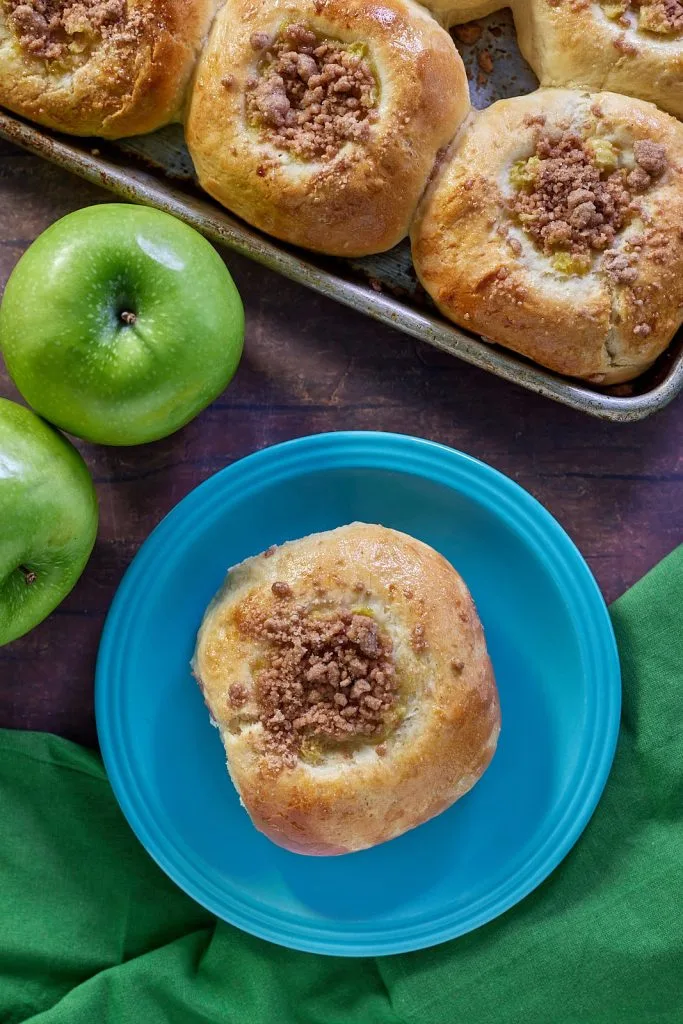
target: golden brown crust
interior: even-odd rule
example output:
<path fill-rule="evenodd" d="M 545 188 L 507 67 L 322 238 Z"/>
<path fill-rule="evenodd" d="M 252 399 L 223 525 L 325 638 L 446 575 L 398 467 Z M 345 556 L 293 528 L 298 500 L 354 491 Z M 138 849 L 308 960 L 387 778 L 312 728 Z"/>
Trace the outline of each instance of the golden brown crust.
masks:
<path fill-rule="evenodd" d="M 500 724 L 497 692 L 480 622 L 464 582 L 442 556 L 416 539 L 381 526 L 354 524 L 326 533 L 313 535 L 250 559 L 230 571 L 224 587 L 208 609 L 198 637 L 193 668 L 226 747 L 229 772 L 255 825 L 276 843 L 296 852 L 318 855 L 351 852 L 386 841 L 440 813 L 471 788 L 485 770 L 495 750 Z M 272 584 L 287 582 L 299 604 L 316 609 L 322 603 L 349 608 L 361 604 L 391 638 L 405 715 L 380 744 L 366 741 L 344 752 L 344 746 L 324 750 L 319 764 L 298 760 L 296 766 L 274 773 L 263 750 L 263 731 L 255 699 L 254 665 L 262 659 L 264 649 L 241 633 L 237 623 L 245 602 L 261 602 L 267 611 L 273 603 Z M 230 699 L 230 687 L 238 686 L 243 697 L 235 708 Z"/>
<path fill-rule="evenodd" d="M 513 8 L 520 50 L 538 77 L 542 86 L 578 86 L 597 91 L 614 91 L 650 101 L 677 117 L 683 118 L 683 33 L 667 35 L 641 31 L 636 26 L 636 16 L 632 11 L 625 22 L 606 16 L 603 6 L 596 0 L 516 0 Z"/>
<path fill-rule="evenodd" d="M 607 384 L 630 380 L 645 370 L 668 345 L 683 317 L 683 126 L 650 104 L 609 93 L 591 94 L 570 90 L 542 89 L 531 95 L 498 102 L 467 121 L 424 198 L 412 229 L 413 260 L 420 280 L 443 313 L 462 326 L 510 348 L 555 371 Z M 636 140 L 652 140 L 665 148 L 666 171 L 637 199 L 641 212 L 618 234 L 612 251 L 627 258 L 631 270 L 628 281 L 619 281 L 607 272 L 610 257 L 595 253 L 591 270 L 583 276 L 559 273 L 509 214 L 509 202 L 513 192 L 509 176 L 513 162 L 531 156 L 540 121 L 547 127 L 568 125 L 576 131 L 613 140 L 627 154 Z"/>
<path fill-rule="evenodd" d="M 482 18 L 506 6 L 510 5 L 508 0 L 420 0 L 421 4 L 425 7 L 446 27 L 462 24 L 477 19 Z"/>
<path fill-rule="evenodd" d="M 19 114 L 46 126 L 72 134 L 117 138 L 150 132 L 172 121 L 181 119 L 189 81 L 215 11 L 215 0 L 127 0 L 120 23 L 107 28 L 104 33 L 94 31 L 83 52 L 63 55 L 53 59 L 32 55 L 22 40 L 7 3 L 0 0 L 0 104 Z"/>
<path fill-rule="evenodd" d="M 370 5 L 363 0 L 228 0 L 216 19 L 198 68 L 187 124 L 187 139 L 201 185 L 216 199 L 251 224 L 287 242 L 334 255 L 356 256 L 389 249 L 404 237 L 438 151 L 450 141 L 470 106 L 464 66 L 450 38 L 427 13 L 409 0 L 378 0 Z M 246 119 L 245 98 L 248 80 L 257 72 L 259 55 L 250 41 L 256 32 L 274 37 L 291 23 L 303 23 L 321 36 L 348 44 L 364 44 L 379 82 L 377 116 L 365 141 L 347 143 L 333 159 L 302 161 L 269 143 L 267 134 Z"/>

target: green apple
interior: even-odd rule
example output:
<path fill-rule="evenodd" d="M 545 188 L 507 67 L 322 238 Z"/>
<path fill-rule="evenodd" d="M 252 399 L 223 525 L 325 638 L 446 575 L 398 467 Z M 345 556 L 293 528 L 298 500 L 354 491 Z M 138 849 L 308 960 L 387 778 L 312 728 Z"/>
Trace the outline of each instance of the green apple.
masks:
<path fill-rule="evenodd" d="M 0 310 L 0 347 L 13 380 L 23 397 L 41 416 L 72 434 L 101 444 L 128 445 L 157 440 L 181 428 L 223 391 L 237 369 L 243 346 L 244 316 L 241 300 L 230 275 L 216 251 L 202 236 L 180 221 L 160 211 L 124 204 L 106 204 L 78 210 L 53 224 L 26 251 L 10 276 Z"/>
<path fill-rule="evenodd" d="M 29 410 L 11 401 L 0 398 L 0 647 L 24 634 L 44 619 L 70 591 L 83 571 L 95 541 L 98 519 L 97 499 L 89 472 L 79 453 L 64 437 Z"/>

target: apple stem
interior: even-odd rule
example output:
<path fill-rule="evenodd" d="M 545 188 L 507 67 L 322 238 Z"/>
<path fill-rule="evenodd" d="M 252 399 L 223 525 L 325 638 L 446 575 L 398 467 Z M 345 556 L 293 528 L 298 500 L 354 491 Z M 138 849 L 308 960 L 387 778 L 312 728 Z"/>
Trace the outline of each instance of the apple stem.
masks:
<path fill-rule="evenodd" d="M 130 311 L 124 311 L 120 313 L 120 318 L 126 325 L 133 325 L 137 320 L 136 314 Z"/>
<path fill-rule="evenodd" d="M 22 564 L 19 568 L 23 575 L 26 585 L 31 585 L 35 583 L 37 579 L 37 574 Z"/>

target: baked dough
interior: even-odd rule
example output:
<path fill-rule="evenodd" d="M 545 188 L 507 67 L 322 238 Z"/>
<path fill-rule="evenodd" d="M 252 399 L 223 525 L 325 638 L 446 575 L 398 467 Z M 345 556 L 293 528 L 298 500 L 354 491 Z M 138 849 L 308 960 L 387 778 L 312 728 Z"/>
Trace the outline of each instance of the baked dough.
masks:
<path fill-rule="evenodd" d="M 420 0 L 423 6 L 430 10 L 439 21 L 446 27 L 461 24 L 484 17 L 504 7 L 509 6 L 509 0 L 468 0 Z"/>
<path fill-rule="evenodd" d="M 332 255 L 357 256 L 389 249 L 404 237 L 439 150 L 451 140 L 470 106 L 464 66 L 448 34 L 422 8 L 408 0 L 300 0 L 228 0 L 217 17 L 199 66 L 187 124 L 187 141 L 201 185 L 221 203 L 253 225 L 282 240 Z"/>
<path fill-rule="evenodd" d="M 683 3 L 679 0 L 560 0 L 515 0 L 514 13 L 520 50 L 544 86 L 580 86 L 595 90 L 609 90 L 651 101 L 675 116 L 683 118 Z"/>
<path fill-rule="evenodd" d="M 413 259 L 420 281 L 444 314 L 462 326 L 510 348 L 555 371 L 605 385 L 630 380 L 645 370 L 668 345 L 683 318 L 683 125 L 650 104 L 615 94 L 543 89 L 527 96 L 504 100 L 475 115 L 466 123 L 426 194 L 412 230 Z"/>
<path fill-rule="evenodd" d="M 215 9 L 215 0 L 0 0 L 0 105 L 48 127 L 76 135 L 93 135 L 116 138 L 149 132 L 182 117 L 186 91 L 200 49 L 206 37 Z"/>
<path fill-rule="evenodd" d="M 465 584 L 445 558 L 419 540 L 380 526 L 357 523 L 273 548 L 231 569 L 224 585 L 207 610 L 198 638 L 193 668 L 225 745 L 229 773 L 255 826 L 277 844 L 301 854 L 332 855 L 359 850 L 389 840 L 445 810 L 475 784 L 493 757 L 500 726 L 498 697 L 481 625 Z"/>

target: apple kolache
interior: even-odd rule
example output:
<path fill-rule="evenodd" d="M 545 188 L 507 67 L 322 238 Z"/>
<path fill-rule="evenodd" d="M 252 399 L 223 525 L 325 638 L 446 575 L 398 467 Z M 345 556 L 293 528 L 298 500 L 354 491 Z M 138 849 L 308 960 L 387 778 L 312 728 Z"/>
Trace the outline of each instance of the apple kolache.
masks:
<path fill-rule="evenodd" d="M 683 2 L 678 0 L 535 0 L 515 0 L 514 15 L 520 49 L 543 86 L 578 86 L 594 90 L 618 92 L 653 102 L 669 113 L 683 118 Z"/>
<path fill-rule="evenodd" d="M 202 188 L 249 223 L 284 241 L 333 255 L 356 256 L 387 250 L 406 236 L 416 206 L 439 151 L 449 143 L 470 107 L 465 69 L 451 38 L 424 9 L 408 0 L 302 0 L 295 5 L 288 0 L 228 0 L 218 14 L 198 66 L 187 122 L 187 142 Z"/>
<path fill-rule="evenodd" d="M 117 138 L 150 132 L 172 121 L 182 120 L 188 85 L 215 12 L 215 0 L 0 0 L 0 103 L 12 111 L 54 129 L 76 135 Z"/>
<path fill-rule="evenodd" d="M 463 63 L 444 25 L 456 25 L 506 5 L 496 0 L 382 0 L 203 0 L 0 0 L 0 103 L 42 124 L 76 134 L 122 137 L 181 120 L 200 184 L 222 205 L 265 233 L 298 246 L 334 256 L 358 257 L 388 250 L 410 232 L 416 272 L 444 316 L 555 371 L 605 386 L 628 381 L 645 371 L 666 347 L 681 322 L 681 125 L 638 97 L 683 116 L 683 0 L 515 0 L 511 5 L 522 51 L 542 81 L 538 92 L 473 112 Z"/>
<path fill-rule="evenodd" d="M 364 849 L 395 837 L 446 810 L 478 781 L 495 753 L 500 726 L 498 694 L 478 615 L 463 579 L 439 553 L 417 539 L 382 526 L 356 523 L 274 547 L 234 567 L 206 612 L 198 637 L 193 669 L 225 747 L 228 771 L 255 826 L 281 847 L 308 855 L 335 855 Z"/>
<path fill-rule="evenodd" d="M 427 191 L 412 229 L 413 259 L 420 281 L 447 317 L 558 372 L 605 385 L 630 380 L 648 368 L 668 344 L 683 319 L 683 125 L 653 105 L 615 94 L 545 89 L 523 97 L 500 101 L 475 115 L 463 129 Z"/>

